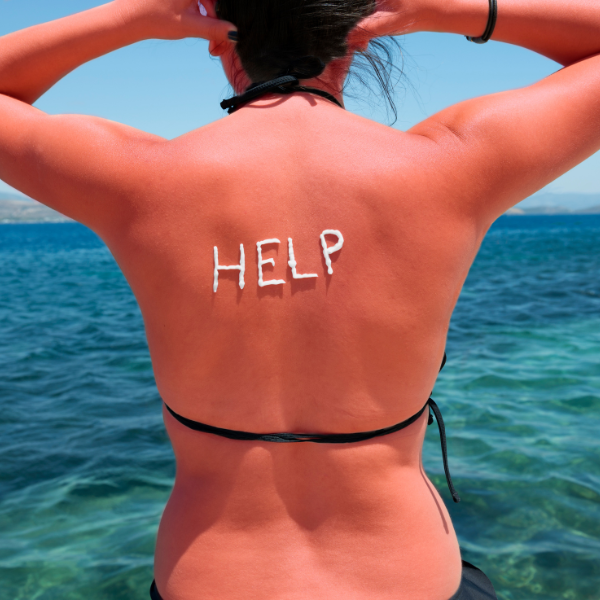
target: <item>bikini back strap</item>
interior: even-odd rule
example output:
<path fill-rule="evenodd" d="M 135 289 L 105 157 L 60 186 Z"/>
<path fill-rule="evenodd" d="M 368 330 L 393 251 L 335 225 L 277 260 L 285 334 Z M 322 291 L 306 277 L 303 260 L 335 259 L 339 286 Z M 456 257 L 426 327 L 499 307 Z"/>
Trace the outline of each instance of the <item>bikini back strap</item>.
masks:
<path fill-rule="evenodd" d="M 415 414 L 401 422 L 386 428 L 361 432 L 321 434 L 317 433 L 290 433 L 286 432 L 266 433 L 258 433 L 227 429 L 217 427 L 189 419 L 177 413 L 165 403 L 165 408 L 178 422 L 190 429 L 235 440 L 283 443 L 292 443 L 307 442 L 327 444 L 338 444 L 359 442 L 387 435 L 401 430 L 409 426 L 419 419 L 427 407 L 431 408 L 428 419 L 428 425 L 433 423 L 432 412 L 435 416 L 439 429 L 444 469 L 448 486 L 454 502 L 460 502 L 460 498 L 453 484 L 448 465 L 446 436 L 444 423 L 441 412 L 434 400 L 430 397 L 423 407 Z M 445 352 L 440 371 L 446 362 Z"/>
<path fill-rule="evenodd" d="M 322 434 L 314 433 L 293 433 L 283 432 L 263 434 L 219 428 L 186 418 L 176 413 L 165 402 L 165 407 L 172 416 L 183 425 L 191 429 L 236 440 L 257 441 L 284 443 L 308 442 L 334 444 L 359 442 L 386 435 L 396 432 L 407 427 L 416 421 L 423 413 L 428 405 L 429 400 L 417 413 L 404 421 L 389 427 L 363 432 Z"/>

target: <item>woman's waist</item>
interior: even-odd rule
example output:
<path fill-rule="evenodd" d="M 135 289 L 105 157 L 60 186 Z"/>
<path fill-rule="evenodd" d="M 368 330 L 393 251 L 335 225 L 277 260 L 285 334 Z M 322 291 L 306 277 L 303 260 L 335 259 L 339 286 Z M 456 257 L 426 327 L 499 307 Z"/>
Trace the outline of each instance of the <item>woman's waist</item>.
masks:
<path fill-rule="evenodd" d="M 279 591 L 286 589 L 290 592 L 280 596 L 273 590 L 268 597 L 293 597 L 294 585 L 301 585 L 305 597 L 307 585 L 329 590 L 328 598 L 335 598 L 331 586 L 336 586 L 340 597 L 361 598 L 360 590 L 372 590 L 371 598 L 399 597 L 400 591 L 417 600 L 421 589 L 428 588 L 426 598 L 448 597 L 454 592 L 460 578 L 460 553 L 451 521 L 443 502 L 421 468 L 402 467 L 389 471 L 382 481 L 355 480 L 351 489 L 341 483 L 336 490 L 334 473 L 327 480 L 323 474 L 316 475 L 313 489 L 300 485 L 293 475 L 274 481 L 267 475 L 256 478 L 252 485 L 233 477 L 224 489 L 210 481 L 179 476 L 161 521 L 156 551 L 155 574 L 160 591 L 169 600 L 168 589 L 179 590 L 172 597 L 187 600 L 185 590 L 195 579 L 197 588 L 221 598 L 245 596 L 244 587 L 259 590 L 277 580 Z M 433 562 L 443 562 L 437 581 L 427 580 L 427 566 Z M 382 589 L 382 581 L 390 588 Z M 230 581 L 234 571 L 236 581 Z"/>
<path fill-rule="evenodd" d="M 380 437 L 351 443 L 277 443 L 266 441 L 234 439 L 190 429 L 168 415 L 166 423 L 177 461 L 176 480 L 165 515 L 171 506 L 177 506 L 177 515 L 185 511 L 199 533 L 210 530 L 222 532 L 241 531 L 256 525 L 288 528 L 297 526 L 303 532 L 304 523 L 309 531 L 315 531 L 315 522 L 327 526 L 333 518 L 337 528 L 343 527 L 352 532 L 355 527 L 363 528 L 367 524 L 370 531 L 387 530 L 392 522 L 413 519 L 417 513 L 425 515 L 435 506 L 443 507 L 443 502 L 424 473 L 421 456 L 428 415 L 425 411 L 415 422 L 403 429 Z"/>

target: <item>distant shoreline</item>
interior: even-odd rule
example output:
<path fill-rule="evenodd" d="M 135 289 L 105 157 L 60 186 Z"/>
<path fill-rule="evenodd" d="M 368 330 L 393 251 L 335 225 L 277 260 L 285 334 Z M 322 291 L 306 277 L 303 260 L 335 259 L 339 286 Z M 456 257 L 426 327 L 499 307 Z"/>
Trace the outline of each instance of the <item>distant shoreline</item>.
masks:
<path fill-rule="evenodd" d="M 5 193 L 0 193 L 0 224 L 31 223 L 49 223 L 74 222 L 73 220 L 31 199 Z M 517 206 L 505 211 L 504 216 L 534 216 L 587 215 L 600 214 L 600 203 L 586 208 L 582 208 L 578 210 L 571 210 L 563 206 L 549 205 L 534 206 L 521 208 Z"/>
<path fill-rule="evenodd" d="M 53 210 L 38 202 L 24 198 L 5 198 L 0 197 L 0 224 L 31 223 L 48 223 L 75 222 L 58 212 Z"/>
<path fill-rule="evenodd" d="M 556 216 L 579 215 L 595 215 L 600 214 L 600 206 L 593 206 L 589 208 L 573 211 L 564 207 L 546 206 L 540 206 L 523 209 L 514 207 L 505 212 L 503 216 Z"/>

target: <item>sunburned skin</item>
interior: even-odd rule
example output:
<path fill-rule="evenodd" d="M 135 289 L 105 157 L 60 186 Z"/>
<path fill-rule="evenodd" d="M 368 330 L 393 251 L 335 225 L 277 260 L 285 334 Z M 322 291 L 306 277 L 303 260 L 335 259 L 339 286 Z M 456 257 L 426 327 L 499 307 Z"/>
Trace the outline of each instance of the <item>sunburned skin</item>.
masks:
<path fill-rule="evenodd" d="M 449 107 L 404 132 L 360 117 L 315 94 L 267 95 L 210 124 L 170 140 L 97 117 L 46 114 L 31 105 L 66 74 L 87 61 L 141 40 L 195 37 L 209 40 L 209 51 L 220 56 L 227 78 L 241 88 L 246 85 L 234 46 L 226 37 L 233 25 L 216 19 L 212 0 L 201 0 L 208 16 L 202 17 L 195 0 L 120 0 L 47 24 L 0 37 L 0 177 L 13 187 L 93 229 L 107 245 L 122 270 L 141 308 L 159 394 L 179 415 L 217 427 L 253 432 L 338 433 L 376 430 L 402 421 L 421 410 L 435 384 L 453 309 L 489 224 L 510 208 L 600 149 L 600 3 L 596 0 L 501 0 L 493 40 L 530 48 L 565 67 L 529 87 L 471 99 Z M 164 410 L 164 418 L 177 463 L 175 484 L 159 526 L 153 570 L 163 600 L 449 600 L 461 580 L 461 554 L 448 509 L 422 467 L 427 414 L 397 433 L 354 444 L 282 444 L 233 440 L 187 429 Z M 365 49 L 370 37 L 425 31 L 478 36 L 486 29 L 488 0 L 388 0 L 350 38 L 348 56 L 330 63 L 321 77 L 302 83 L 331 92 L 339 100 L 354 51 Z M 245 285 L 247 250 L 257 239 L 258 285 Z M 450 468 L 457 449 L 452 427 L 447 428 Z M 276 244 L 287 239 L 288 257 L 274 260 Z M 453 407 L 436 395 L 446 420 L 452 422 Z M 464 502 L 454 510 L 469 509 L 469 493 L 456 481 Z M 456 368 L 451 351 L 446 370 Z"/>

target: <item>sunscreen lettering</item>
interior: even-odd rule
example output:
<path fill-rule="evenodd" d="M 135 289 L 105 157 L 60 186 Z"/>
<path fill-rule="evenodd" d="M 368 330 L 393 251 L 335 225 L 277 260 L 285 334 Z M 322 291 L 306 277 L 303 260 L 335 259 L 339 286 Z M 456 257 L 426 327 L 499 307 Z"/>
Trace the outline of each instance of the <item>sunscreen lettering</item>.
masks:
<path fill-rule="evenodd" d="M 292 238 L 288 238 L 288 251 L 289 257 L 288 264 L 292 271 L 293 279 L 315 278 L 319 276 L 316 274 L 298 274 L 296 270 L 297 262 L 296 262 L 294 254 Z"/>
<path fill-rule="evenodd" d="M 344 244 L 344 238 L 339 230 L 326 229 L 319 235 L 328 275 L 333 275 L 331 255 L 341 250 Z M 287 282 L 282 279 L 263 280 L 263 265 L 267 264 L 275 266 L 274 258 L 263 259 L 261 248 L 265 245 L 280 244 L 280 240 L 276 238 L 270 238 L 257 242 L 258 287 L 265 287 L 271 285 L 282 285 Z M 219 265 L 218 258 L 218 248 L 214 245 L 214 272 L 213 293 L 217 292 L 218 286 L 219 270 L 239 270 L 239 286 L 242 290 L 245 285 L 244 277 L 245 273 L 245 259 L 244 246 L 240 243 L 240 265 Z M 288 263 L 294 280 L 319 277 L 316 273 L 298 273 L 297 268 L 298 264 L 295 256 L 292 237 L 288 237 Z M 333 245 L 327 246 L 326 236 L 334 236 L 338 239 Z"/>
<path fill-rule="evenodd" d="M 243 289 L 245 284 L 244 278 L 245 268 L 245 257 L 243 244 L 240 244 L 240 265 L 223 266 L 219 266 L 218 259 L 218 250 L 216 246 L 214 246 L 214 275 L 213 292 L 217 293 L 218 285 L 218 274 L 219 270 L 239 270 L 239 285 L 240 289 Z"/>
<path fill-rule="evenodd" d="M 343 237 L 340 231 L 331 229 L 327 229 L 322 232 L 320 236 L 321 242 L 323 248 L 323 252 L 329 275 L 333 274 L 333 271 L 330 256 L 333 253 L 338 251 L 342 248 L 344 241 Z M 339 240 L 332 246 L 328 248 L 325 236 L 328 235 L 335 235 Z"/>
<path fill-rule="evenodd" d="M 263 260 L 262 255 L 262 245 L 273 244 L 278 244 L 281 242 L 277 239 L 273 238 L 257 242 L 258 264 L 258 284 L 260 287 L 264 287 L 268 285 L 278 285 L 285 284 L 285 280 L 275 280 L 275 279 L 264 281 L 263 276 L 262 266 L 265 264 L 270 264 L 274 266 L 275 262 L 273 258 Z"/>

